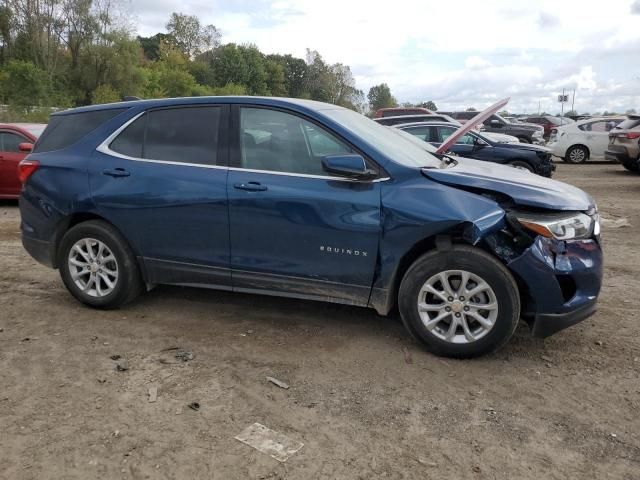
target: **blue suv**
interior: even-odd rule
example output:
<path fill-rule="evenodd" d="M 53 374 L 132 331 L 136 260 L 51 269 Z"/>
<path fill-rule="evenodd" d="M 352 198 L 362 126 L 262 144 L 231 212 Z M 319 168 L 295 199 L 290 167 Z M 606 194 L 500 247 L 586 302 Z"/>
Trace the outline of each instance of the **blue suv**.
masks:
<path fill-rule="evenodd" d="M 127 102 L 74 109 L 52 115 L 49 125 L 19 169 L 23 187 L 20 203 L 23 246 L 36 260 L 59 270 L 66 287 L 77 300 L 96 308 L 117 308 L 157 284 L 186 285 L 335 302 L 372 308 L 384 316 L 397 306 L 406 329 L 433 353 L 455 357 L 471 357 L 495 350 L 510 339 L 520 318 L 528 322 L 535 336 L 546 336 L 586 318 L 595 311 L 602 273 L 598 212 L 592 199 L 580 189 L 511 167 L 431 153 L 402 132 L 379 125 L 354 111 L 322 103 L 302 100 L 248 97 L 202 97 Z"/>

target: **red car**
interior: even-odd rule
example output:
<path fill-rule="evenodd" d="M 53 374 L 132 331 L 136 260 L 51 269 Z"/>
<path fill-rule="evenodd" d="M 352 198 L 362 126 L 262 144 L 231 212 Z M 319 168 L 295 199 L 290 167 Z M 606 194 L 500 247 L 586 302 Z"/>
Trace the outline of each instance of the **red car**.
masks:
<path fill-rule="evenodd" d="M 21 184 L 18 177 L 18 163 L 28 155 L 37 139 L 46 127 L 46 124 L 0 124 L 0 199 L 18 199 L 21 189 Z"/>

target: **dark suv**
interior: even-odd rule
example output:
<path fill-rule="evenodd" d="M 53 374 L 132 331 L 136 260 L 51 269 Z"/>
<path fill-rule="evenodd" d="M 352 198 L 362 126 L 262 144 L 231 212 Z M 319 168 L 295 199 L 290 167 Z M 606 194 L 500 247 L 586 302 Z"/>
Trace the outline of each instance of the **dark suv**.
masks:
<path fill-rule="evenodd" d="M 512 123 L 497 114 L 494 114 L 483 122 L 483 131 L 510 135 L 516 137 L 523 143 L 536 144 L 544 144 L 543 127 L 532 126 L 520 123 Z M 462 123 L 470 120 L 476 116 L 479 112 L 475 111 L 451 112 L 444 112 L 438 111 L 437 113 L 449 116 Z"/>
<path fill-rule="evenodd" d="M 88 107 L 56 113 L 32 152 L 19 166 L 23 186 L 20 202 L 22 242 L 31 256 L 58 270 L 67 289 L 77 300 L 96 308 L 117 308 L 156 284 L 173 284 L 334 302 L 374 309 L 385 316 L 397 305 L 407 330 L 435 353 L 459 357 L 479 355 L 504 345 L 513 334 L 521 317 L 528 321 L 535 335 L 544 337 L 584 319 L 594 313 L 603 271 L 598 216 L 594 200 L 582 190 L 520 169 L 458 157 L 454 159 L 427 152 L 427 145 L 405 133 L 378 124 L 356 112 L 333 105 L 305 100 L 252 97 L 198 97 L 139 101 Z"/>

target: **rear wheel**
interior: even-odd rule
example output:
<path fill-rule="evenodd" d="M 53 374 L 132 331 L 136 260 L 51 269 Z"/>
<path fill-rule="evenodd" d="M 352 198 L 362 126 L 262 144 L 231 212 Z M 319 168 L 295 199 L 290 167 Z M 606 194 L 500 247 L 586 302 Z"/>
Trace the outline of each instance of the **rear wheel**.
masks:
<path fill-rule="evenodd" d="M 626 162 L 628 163 L 623 163 L 624 168 L 628 170 L 629 171 L 636 172 L 640 171 L 640 167 L 639 167 L 637 162 Z"/>
<path fill-rule="evenodd" d="M 531 172 L 535 172 L 532 166 L 526 162 L 521 160 L 516 160 L 514 161 L 509 162 L 510 165 L 514 167 L 521 168 L 525 169 Z"/>
<path fill-rule="evenodd" d="M 135 257 L 126 241 L 116 229 L 104 221 L 94 220 L 78 224 L 69 230 L 62 239 L 58 253 L 58 263 L 62 279 L 69 292 L 79 301 L 93 307 L 107 309 L 116 308 L 133 299 L 142 291 L 142 281 Z"/>
<path fill-rule="evenodd" d="M 465 246 L 454 246 L 450 250 L 429 252 L 415 261 L 403 278 L 398 295 L 398 303 L 403 322 L 408 331 L 430 351 L 438 355 L 461 358 L 478 356 L 498 349 L 510 339 L 518 323 L 520 312 L 520 301 L 517 286 L 511 274 L 498 260 L 481 250 Z"/>
<path fill-rule="evenodd" d="M 587 149 L 582 146 L 578 145 L 572 147 L 568 149 L 565 156 L 565 160 L 570 163 L 576 164 L 583 163 L 589 158 L 589 153 Z"/>

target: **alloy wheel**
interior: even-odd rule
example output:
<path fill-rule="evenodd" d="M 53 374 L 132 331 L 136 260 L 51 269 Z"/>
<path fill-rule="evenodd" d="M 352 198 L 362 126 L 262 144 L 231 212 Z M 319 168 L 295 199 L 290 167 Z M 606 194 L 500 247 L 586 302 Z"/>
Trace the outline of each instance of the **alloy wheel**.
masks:
<path fill-rule="evenodd" d="M 113 253 L 105 243 L 99 240 L 91 238 L 85 238 L 76 242 L 69 251 L 68 260 L 68 266 L 71 277 L 75 285 L 84 293 L 92 297 L 105 297 L 114 291 L 118 281 L 118 266 L 117 261 Z"/>
<path fill-rule="evenodd" d="M 417 307 L 421 320 L 429 332 L 441 340 L 452 343 L 461 344 L 467 344 L 477 341 L 487 335 L 495 324 L 498 314 L 499 307 L 495 293 L 489 284 L 479 276 L 465 270 L 447 270 L 434 275 L 425 282 L 418 295 Z"/>

